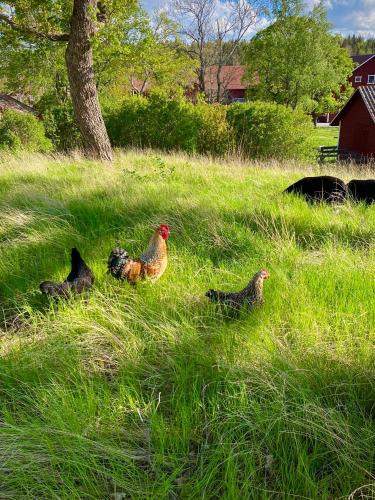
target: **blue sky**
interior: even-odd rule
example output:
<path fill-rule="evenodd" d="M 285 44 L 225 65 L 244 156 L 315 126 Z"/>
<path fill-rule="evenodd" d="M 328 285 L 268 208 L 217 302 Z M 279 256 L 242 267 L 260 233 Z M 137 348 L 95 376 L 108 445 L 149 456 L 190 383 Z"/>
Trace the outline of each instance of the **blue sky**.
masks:
<path fill-rule="evenodd" d="M 375 0 L 326 0 L 326 3 L 329 19 L 333 25 L 333 31 L 341 33 L 345 35 L 354 33 L 358 34 L 375 36 Z M 141 0 L 147 10 L 152 11 L 153 9 L 162 7 L 166 2 L 166 0 Z M 305 0 L 308 6 L 312 6 L 316 0 Z"/>

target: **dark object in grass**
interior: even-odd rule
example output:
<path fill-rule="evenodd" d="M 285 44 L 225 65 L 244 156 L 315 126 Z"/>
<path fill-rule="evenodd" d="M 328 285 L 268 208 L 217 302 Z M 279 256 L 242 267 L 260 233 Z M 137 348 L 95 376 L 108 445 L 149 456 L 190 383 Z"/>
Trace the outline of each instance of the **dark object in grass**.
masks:
<path fill-rule="evenodd" d="M 224 292 L 217 290 L 211 289 L 204 295 L 209 298 L 211 302 L 217 303 L 226 306 L 236 312 L 239 312 L 242 307 L 246 306 L 249 311 L 255 307 L 263 304 L 263 286 L 264 280 L 269 278 L 270 274 L 265 268 L 256 273 L 246 287 L 239 292 Z"/>
<path fill-rule="evenodd" d="M 40 289 L 42 293 L 50 296 L 57 300 L 61 298 L 67 299 L 73 295 L 85 292 L 86 297 L 94 281 L 94 274 L 81 257 L 79 252 L 76 248 L 72 248 L 71 255 L 71 271 L 65 281 L 61 283 L 57 283 L 49 281 L 46 281 L 40 284 Z"/>
<path fill-rule="evenodd" d="M 292 193 L 300 195 L 310 202 L 318 202 L 341 203 L 345 201 L 347 194 L 347 187 L 344 181 L 336 177 L 330 176 L 318 176 L 314 177 L 306 177 L 301 179 L 284 190 L 284 193 Z"/>
<path fill-rule="evenodd" d="M 362 201 L 368 204 L 375 202 L 375 179 L 359 180 L 354 180 L 356 179 L 350 181 L 347 185 L 348 193 L 352 198 L 355 201 L 361 202 Z"/>

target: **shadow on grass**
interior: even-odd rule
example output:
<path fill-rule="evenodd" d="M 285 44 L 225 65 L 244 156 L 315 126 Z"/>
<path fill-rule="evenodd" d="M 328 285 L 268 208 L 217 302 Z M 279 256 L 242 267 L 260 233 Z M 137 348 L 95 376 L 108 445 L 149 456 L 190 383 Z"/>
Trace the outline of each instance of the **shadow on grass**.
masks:
<path fill-rule="evenodd" d="M 34 199 L 30 194 L 26 200 L 18 195 L 7 197 L 6 207 L 16 210 L 26 210 L 31 220 L 21 227 L 11 227 L 2 234 L 0 248 L 2 256 L 2 276 L 0 291 L 3 301 L 19 303 L 21 299 L 21 294 L 28 293 L 28 303 L 33 306 L 40 302 L 34 298 L 33 290 L 37 290 L 40 282 L 47 279 L 56 280 L 64 279 L 69 269 L 70 249 L 74 246 L 78 248 L 90 266 L 93 261 L 100 262 L 104 274 L 106 260 L 113 246 L 120 245 L 126 248 L 131 255 L 137 256 L 144 250 L 155 226 L 161 222 L 167 222 L 172 226 L 171 248 L 184 250 L 207 258 L 207 247 L 210 247 L 209 255 L 215 267 L 232 260 L 242 253 L 257 252 L 256 245 L 249 249 L 249 241 L 234 232 L 230 234 L 218 234 L 215 228 L 210 227 L 209 218 L 214 215 L 220 222 L 221 214 L 205 207 L 179 208 L 177 213 L 172 200 L 166 203 L 163 199 L 130 203 L 126 200 L 121 200 L 122 190 L 97 190 L 89 196 L 69 196 L 56 208 L 51 207 L 50 200 L 43 200 L 37 193 Z M 190 234 L 195 234 L 195 239 L 190 238 Z"/>
<path fill-rule="evenodd" d="M 0 292 L 4 306 L 14 306 L 26 303 L 33 308 L 41 310 L 44 302 L 39 295 L 39 283 L 47 279 L 56 280 L 64 279 L 69 270 L 69 256 L 71 247 L 76 246 L 90 266 L 103 275 L 105 271 L 107 256 L 113 246 L 124 246 L 131 255 L 137 256 L 143 251 L 150 237 L 151 228 L 161 222 L 168 222 L 172 228 L 172 235 L 168 245 L 176 253 L 182 250 L 207 260 L 208 255 L 214 267 L 227 266 L 236 260 L 248 256 L 263 261 L 266 254 L 272 252 L 272 246 L 275 239 L 295 242 L 300 247 L 309 249 L 321 247 L 329 241 L 341 243 L 356 248 L 368 248 L 374 241 L 373 229 L 358 225 L 334 224 L 336 215 L 329 206 L 333 224 L 321 226 L 318 219 L 311 220 L 291 214 L 270 211 L 261 206 L 234 210 L 202 206 L 184 207 L 175 205 L 173 199 L 157 198 L 130 201 L 123 198 L 123 189 L 119 188 L 99 189 L 83 197 L 77 194 L 68 196 L 62 201 L 47 199 L 38 193 L 29 193 L 26 198 L 17 193 L 8 193 L 4 207 L 27 211 L 32 220 L 21 228 L 13 227 L 3 233 L 0 248 L 2 255 Z M 56 191 L 56 179 L 50 182 L 51 192 Z"/>

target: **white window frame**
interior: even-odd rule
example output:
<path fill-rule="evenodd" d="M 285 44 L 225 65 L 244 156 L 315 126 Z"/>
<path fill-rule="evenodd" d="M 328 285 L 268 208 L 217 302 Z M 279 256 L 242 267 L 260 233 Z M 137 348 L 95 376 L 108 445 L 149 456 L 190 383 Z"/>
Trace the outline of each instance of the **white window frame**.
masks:
<path fill-rule="evenodd" d="M 371 74 L 373 75 L 368 75 L 368 84 L 372 85 L 375 84 L 375 74 Z M 371 79 L 372 81 L 369 80 Z"/>
<path fill-rule="evenodd" d="M 360 74 L 359 76 L 355 76 L 355 83 L 361 83 L 362 81 L 362 77 Z"/>

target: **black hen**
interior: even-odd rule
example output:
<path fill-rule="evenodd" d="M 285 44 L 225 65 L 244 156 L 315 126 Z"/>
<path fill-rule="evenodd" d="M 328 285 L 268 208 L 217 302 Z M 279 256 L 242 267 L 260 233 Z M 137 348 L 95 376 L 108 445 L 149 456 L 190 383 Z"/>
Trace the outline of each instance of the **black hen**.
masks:
<path fill-rule="evenodd" d="M 42 293 L 51 296 L 58 300 L 60 298 L 68 298 L 74 294 L 80 294 L 84 291 L 87 295 L 94 281 L 94 274 L 81 257 L 79 251 L 74 247 L 71 252 L 71 271 L 65 281 L 61 283 L 57 283 L 49 281 L 46 281 L 40 284 L 40 289 Z"/>

